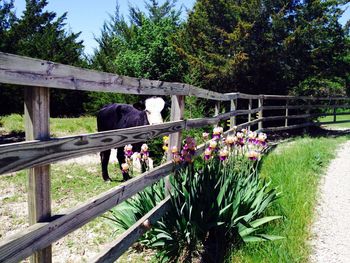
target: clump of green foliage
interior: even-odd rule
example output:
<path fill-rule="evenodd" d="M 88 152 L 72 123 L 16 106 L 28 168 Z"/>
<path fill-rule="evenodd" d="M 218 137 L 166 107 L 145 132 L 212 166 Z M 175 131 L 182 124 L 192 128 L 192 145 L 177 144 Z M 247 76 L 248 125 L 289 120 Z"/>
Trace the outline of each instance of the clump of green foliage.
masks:
<path fill-rule="evenodd" d="M 291 91 L 291 93 L 296 95 L 311 96 L 321 97 L 342 96 L 346 96 L 346 91 L 344 88 L 347 80 L 340 78 L 335 78 L 329 79 L 317 77 L 310 77 L 303 81 Z"/>
<path fill-rule="evenodd" d="M 344 0 L 328 1 L 288 1 L 282 0 L 252 1 L 235 1 L 197 0 L 185 23 L 173 39 L 178 51 L 190 65 L 186 78 L 192 83 L 207 89 L 223 92 L 229 92 L 238 91 L 247 93 L 286 94 L 301 83 L 311 78 L 332 81 L 336 78 L 340 79 L 342 91 L 349 89 L 349 50 L 350 44 L 348 31 L 340 24 L 339 19 L 344 12 Z M 310 93 L 315 90 L 311 88 Z"/>
<path fill-rule="evenodd" d="M 166 0 L 163 4 L 159 4 L 158 1 L 153 0 L 151 1 L 146 1 L 146 11 L 142 11 L 136 7 L 130 6 L 129 11 L 129 20 L 125 19 L 119 12 L 119 5 L 117 4 L 114 16 L 111 16 L 109 21 L 104 24 L 101 34 L 101 38 L 97 39 L 99 47 L 91 58 L 91 66 L 95 69 L 127 76 L 166 81 L 179 82 L 183 81 L 183 72 L 187 69 L 187 64 L 176 51 L 171 42 L 171 36 L 176 33 L 180 25 L 180 15 L 181 11 L 175 9 L 175 1 L 171 0 Z M 85 104 L 85 109 L 92 113 L 106 104 L 113 102 L 119 102 L 132 104 L 138 101 L 139 97 L 132 95 L 119 94 L 110 96 L 105 94 L 97 93 L 89 93 L 89 99 Z"/>
<path fill-rule="evenodd" d="M 55 12 L 46 10 L 48 0 L 26 0 L 25 9 L 21 17 L 17 17 L 15 13 L 15 4 L 14 0 L 2 0 L 0 4 L 0 51 L 25 56 L 48 60 L 65 64 L 79 66 L 87 66 L 86 60 L 83 59 L 83 41 L 78 40 L 80 33 L 73 33 L 66 28 L 67 13 L 58 16 Z M 83 103 L 87 98 L 87 93 L 82 91 L 71 91 L 55 89 L 50 91 L 50 98 L 51 116 L 76 116 L 83 113 Z M 23 88 L 4 84 L 0 84 L 1 93 L 0 100 L 0 115 L 23 112 Z"/>

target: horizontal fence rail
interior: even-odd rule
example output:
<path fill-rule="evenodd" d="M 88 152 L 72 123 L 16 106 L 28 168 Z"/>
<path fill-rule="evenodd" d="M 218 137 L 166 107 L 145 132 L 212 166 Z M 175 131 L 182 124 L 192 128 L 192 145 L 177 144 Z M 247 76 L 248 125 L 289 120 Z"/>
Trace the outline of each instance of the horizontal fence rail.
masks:
<path fill-rule="evenodd" d="M 314 126 L 314 123 L 312 122 L 305 122 L 305 123 L 293 125 L 290 125 L 286 127 L 281 126 L 277 127 L 273 127 L 265 128 L 262 129 L 263 132 L 273 132 L 287 130 L 302 128 Z"/>
<path fill-rule="evenodd" d="M 46 141 L 31 141 L 0 145 L 0 175 L 33 167 L 52 163 L 89 154 L 140 142 L 186 129 L 200 127 L 217 124 L 219 121 L 228 119 L 232 116 L 239 116 L 260 111 L 262 108 L 257 109 L 236 111 L 220 114 L 214 117 L 177 121 L 148 126 L 142 126 L 117 130 L 101 132 L 97 133 L 57 138 L 53 138 Z M 249 123 L 252 125 L 258 122 L 258 119 Z"/>
<path fill-rule="evenodd" d="M 176 83 L 153 80 L 135 78 L 74 67 L 48 61 L 19 56 L 0 52 L 0 78 L 2 83 L 30 86 L 77 90 L 105 92 L 114 92 L 127 94 L 148 95 L 189 95 L 207 99 L 220 100 L 231 100 L 235 95 L 230 96 L 223 94 L 201 89 L 191 85 L 182 83 Z"/>
<path fill-rule="evenodd" d="M 41 138 L 31 141 L 0 145 L 0 175 L 29 168 L 40 174 L 41 167 L 59 161 L 140 142 L 164 135 L 171 134 L 169 149 L 173 146 L 181 147 L 181 130 L 217 125 L 229 119 L 229 129 L 225 132 L 225 136 L 236 130 L 257 128 L 256 131 L 271 132 L 310 127 L 326 124 L 350 122 L 350 120 L 337 120 L 337 116 L 350 115 L 350 112 L 337 112 L 337 109 L 350 109 L 350 97 L 319 97 L 232 93 L 220 93 L 206 90 L 187 84 L 135 78 L 74 67 L 48 61 L 19 56 L 0 52 L 0 83 L 19 85 L 23 85 L 27 95 L 25 99 L 27 108 L 35 106 L 40 109 L 41 102 L 49 106 L 48 88 L 147 95 L 172 96 L 171 122 L 161 124 L 56 138 Z M 21 232 L 0 241 L 0 262 L 17 262 L 35 253 L 42 253 L 43 249 L 47 250 L 49 245 L 84 225 L 100 215 L 172 173 L 174 168 L 170 160 L 164 164 L 138 176 L 91 199 L 78 206 L 48 217 L 44 222 L 38 221 Z M 123 234 L 107 246 L 93 261 L 98 262 L 111 262 L 116 259 L 148 229 L 143 223 L 147 220 L 152 226 L 169 208 L 170 199 L 167 197 Z M 214 115 L 196 119 L 184 119 L 184 96 L 191 96 L 216 101 Z M 315 121 L 316 118 L 333 115 L 333 121 Z M 205 145 L 200 145 L 195 154 L 201 154 L 205 149 Z M 28 191 L 30 195 L 40 195 L 34 187 Z M 32 262 L 51 262 L 50 259 L 42 260 L 38 256 Z M 277 127 L 267 126 L 263 126 L 270 122 Z M 50 203 L 50 198 L 45 195 L 44 200 Z M 37 128 L 32 125 L 31 129 L 38 133 Z M 42 94 L 39 101 L 36 94 Z M 35 184 L 41 184 L 39 179 Z M 26 123 L 29 116 L 26 115 Z"/>
<path fill-rule="evenodd" d="M 317 100 L 327 100 L 325 101 L 332 100 L 350 100 L 350 98 L 348 97 L 334 96 L 326 97 L 322 97 L 304 96 L 296 96 L 278 95 L 260 95 L 261 97 L 265 99 L 276 100 L 312 100 L 310 101 Z"/>
<path fill-rule="evenodd" d="M 266 106 L 262 109 L 267 110 L 272 110 L 289 109 L 326 109 L 343 108 L 347 108 L 350 106 L 347 104 L 343 104 L 341 105 L 302 105 L 278 106 Z"/>
<path fill-rule="evenodd" d="M 120 130 L 116 130 L 82 135 L 56 138 L 46 141 L 34 141 L 24 142 L 2 145 L 0 145 L 0 174 L 16 171 L 32 167 L 51 163 L 63 160 L 81 156 L 127 145 L 139 142 L 143 142 L 156 137 L 166 135 L 181 130 L 185 128 L 185 121 L 177 121 L 149 126 L 142 126 Z"/>

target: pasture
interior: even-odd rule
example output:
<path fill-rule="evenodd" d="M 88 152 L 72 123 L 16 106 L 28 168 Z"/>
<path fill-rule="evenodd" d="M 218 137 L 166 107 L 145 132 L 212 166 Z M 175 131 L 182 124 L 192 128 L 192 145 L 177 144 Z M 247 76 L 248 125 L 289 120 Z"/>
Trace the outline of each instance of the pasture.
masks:
<path fill-rule="evenodd" d="M 109 167 L 109 172 L 114 182 L 106 183 L 102 181 L 99 155 L 95 154 L 67 161 L 56 163 L 51 166 L 52 207 L 54 214 L 63 208 L 67 208 L 72 207 L 98 194 L 106 191 L 112 187 L 118 185 L 122 181 L 122 177 L 119 167 L 116 163 L 112 163 Z M 54 262 L 79 262 L 88 260 L 88 258 L 97 253 L 103 245 L 114 239 L 113 229 L 108 220 L 102 217 L 99 217 L 80 229 L 62 239 L 54 244 L 53 254 Z M 28 224 L 27 220 L 28 216 L 27 199 L 27 175 L 25 170 L 15 173 L 11 173 L 1 178 L 0 183 L 0 221 L 5 223 L 0 225 L 0 239 L 26 228 Z M 51 133 L 53 137 L 64 136 L 81 133 L 81 134 L 95 132 L 96 130 L 96 117 L 84 116 L 77 118 L 50 118 Z M 21 136 L 24 132 L 24 124 L 23 115 L 17 114 L 0 117 L 0 134 L 18 136 L 21 141 Z M 130 252 L 134 261 L 130 262 L 137 262 L 139 258 L 143 259 L 143 254 Z M 125 259 L 129 255 L 125 255 L 121 260 Z"/>
<path fill-rule="evenodd" d="M 53 164 L 51 168 L 52 198 L 52 210 L 56 213 L 63 208 L 68 208 L 83 202 L 92 197 L 109 189 L 113 186 L 118 185 L 118 181 L 108 183 L 104 183 L 100 175 L 101 169 L 97 159 L 90 158 L 91 163 L 86 162 L 82 163 L 72 162 L 68 163 L 66 162 Z M 114 230 L 109 221 L 103 217 L 99 217 L 80 229 L 69 235 L 59 241 L 54 243 L 53 250 L 53 258 L 54 262 L 86 262 L 103 247 L 103 245 L 111 241 L 116 237 L 113 234 Z M 1 178 L 0 183 L 0 221 L 5 223 L 0 225 L 0 237 L 3 238 L 8 235 L 15 233 L 28 226 L 27 220 L 28 216 L 27 207 L 27 192 L 26 188 L 27 182 L 26 171 L 22 171 L 15 174 L 10 174 Z M 116 179 L 121 181 L 122 177 L 117 166 L 116 164 L 110 165 L 111 173 Z M 130 253 L 125 255 L 121 260 L 126 259 L 130 254 L 134 261 L 130 262 L 137 262 L 138 258 L 144 258 L 148 256 L 141 253 L 141 256 L 131 250 Z"/>
<path fill-rule="evenodd" d="M 334 153 L 339 144 L 350 138 L 349 136 L 314 138 L 309 137 L 297 138 L 292 141 L 278 145 L 264 160 L 261 167 L 261 175 L 272 181 L 272 185 L 278 187 L 281 192 L 281 198 L 269 209 L 268 213 L 284 215 L 282 222 L 270 223 L 267 231 L 287 238 L 280 241 L 250 244 L 245 245 L 231 252 L 227 259 L 230 262 L 280 262 L 280 258 L 287 262 L 306 261 L 310 253 L 310 247 L 307 242 L 310 237 L 309 227 L 314 215 L 314 206 L 317 195 L 317 186 L 322 175 L 330 160 L 334 157 Z M 101 170 L 98 156 L 89 156 L 70 161 L 65 161 L 53 164 L 51 168 L 52 200 L 53 213 L 58 212 L 62 208 L 72 207 L 118 184 L 123 178 L 116 164 L 109 165 L 109 171 L 116 181 L 104 183 L 100 176 Z M 53 262 L 78 262 L 85 261 L 100 250 L 105 244 L 114 239 L 113 233 L 115 229 L 109 220 L 102 216 L 94 220 L 83 227 L 57 242 L 53 246 Z M 7 222 L 0 227 L 0 236 L 8 235 L 23 229 L 27 226 L 26 181 L 26 171 L 19 171 L 16 176 L 12 173 L 1 178 L 0 182 L 1 222 Z M 52 134 L 56 136 L 63 136 L 78 132 L 83 133 L 95 132 L 96 126 L 94 117 L 82 117 L 80 118 L 55 118 L 50 120 Z M 21 132 L 23 119 L 21 115 L 11 115 L 0 118 L 2 133 Z M 127 251 L 119 261 L 137 262 L 152 261 L 153 251 L 141 251 L 134 248 Z"/>
<path fill-rule="evenodd" d="M 326 125 L 329 126 L 331 128 L 338 128 L 345 129 L 350 128 L 350 123 L 348 122 L 346 123 L 340 123 L 330 124 Z M 337 121 L 345 121 L 350 119 L 350 115 L 338 115 L 337 117 Z M 324 122 L 329 122 L 333 121 L 333 116 L 325 116 L 327 117 L 323 117 L 319 118 L 319 121 Z"/>
<path fill-rule="evenodd" d="M 50 122 L 51 136 L 56 137 L 66 136 L 76 134 L 82 134 L 95 132 L 97 131 L 96 124 L 96 118 L 91 116 L 83 116 L 78 118 L 50 118 Z M 13 114 L 5 116 L 0 116 L 0 134 L 24 133 L 24 116 L 19 114 Z"/>

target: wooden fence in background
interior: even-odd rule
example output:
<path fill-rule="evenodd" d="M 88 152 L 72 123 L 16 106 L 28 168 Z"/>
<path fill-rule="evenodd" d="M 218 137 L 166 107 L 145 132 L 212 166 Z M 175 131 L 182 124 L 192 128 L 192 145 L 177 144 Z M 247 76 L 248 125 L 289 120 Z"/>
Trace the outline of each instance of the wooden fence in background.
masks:
<path fill-rule="evenodd" d="M 29 219 L 30 227 L 0 241 L 0 262 L 17 262 L 30 256 L 33 262 L 52 262 L 51 244 L 70 233 L 161 179 L 171 174 L 173 167 L 171 160 L 158 167 L 111 189 L 75 207 L 54 215 L 51 214 L 50 182 L 50 164 L 59 161 L 151 139 L 160 136 L 170 134 L 170 147 L 181 144 L 181 130 L 214 125 L 224 120 L 230 120 L 230 128 L 236 125 L 238 130 L 245 128 L 261 131 L 277 131 L 325 124 L 326 123 L 312 121 L 319 116 L 333 116 L 333 123 L 346 122 L 350 121 L 337 121 L 336 116 L 350 112 L 337 112 L 337 109 L 350 109 L 350 98 L 344 97 L 318 98 L 271 95 L 253 95 L 238 93 L 223 94 L 205 90 L 186 84 L 134 78 L 84 69 L 36 59 L 0 53 L 0 83 L 4 83 L 24 86 L 26 142 L 0 145 L 0 175 L 29 168 L 28 176 L 29 180 L 28 191 Z M 49 88 L 163 96 L 170 95 L 172 101 L 170 122 L 161 124 L 95 133 L 56 138 L 50 138 L 49 119 Z M 93 262 L 112 262 L 117 258 L 141 235 L 148 229 L 143 224 L 147 219 L 152 224 L 164 214 L 169 204 L 169 198 L 166 198 L 97 256 Z M 195 119 L 184 119 L 185 95 L 216 101 L 214 116 Z M 272 122 L 282 124 L 274 127 L 265 124 Z M 198 152 L 204 151 L 204 147 L 200 146 Z M 230 129 L 224 133 L 229 133 Z"/>

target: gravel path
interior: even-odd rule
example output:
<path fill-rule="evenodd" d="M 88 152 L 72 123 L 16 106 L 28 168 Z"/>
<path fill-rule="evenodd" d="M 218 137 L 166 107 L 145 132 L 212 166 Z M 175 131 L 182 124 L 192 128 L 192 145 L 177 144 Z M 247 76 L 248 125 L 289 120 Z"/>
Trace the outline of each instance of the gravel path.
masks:
<path fill-rule="evenodd" d="M 313 240 L 311 241 L 313 249 L 311 258 L 311 262 L 316 263 L 346 263 L 350 262 L 350 141 L 346 141 L 337 152 L 337 157 L 332 161 L 322 182 L 320 188 L 320 194 L 317 207 L 316 206 L 317 214 L 316 219 L 312 227 Z"/>

